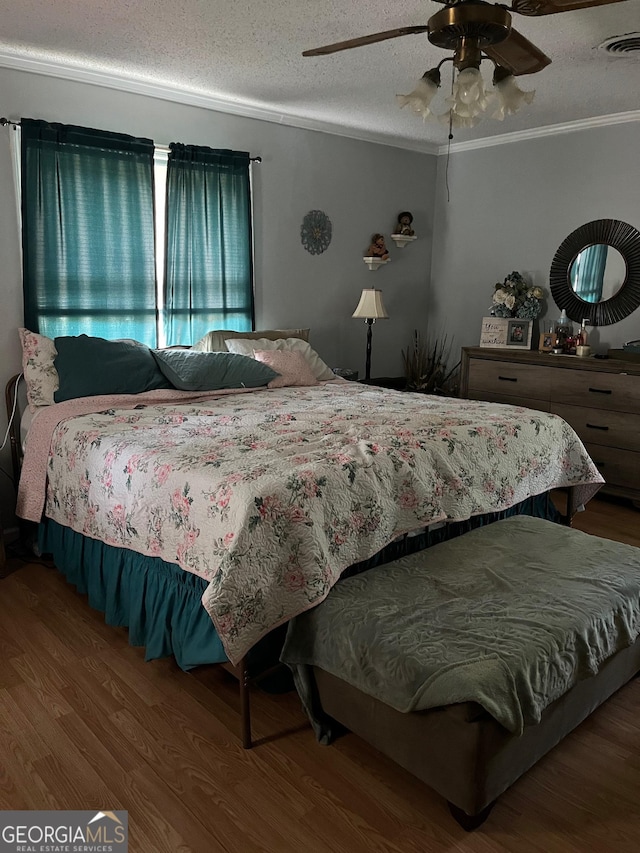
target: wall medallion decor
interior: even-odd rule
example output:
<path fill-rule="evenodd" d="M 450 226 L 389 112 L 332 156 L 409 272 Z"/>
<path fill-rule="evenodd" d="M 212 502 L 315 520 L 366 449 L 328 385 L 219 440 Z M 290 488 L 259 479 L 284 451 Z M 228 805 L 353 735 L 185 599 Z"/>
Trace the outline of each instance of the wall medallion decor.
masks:
<path fill-rule="evenodd" d="M 304 216 L 301 228 L 301 242 L 305 249 L 312 254 L 321 254 L 327 249 L 331 241 L 332 235 L 332 227 L 331 222 L 328 217 L 323 211 L 317 210 L 312 210 Z"/>

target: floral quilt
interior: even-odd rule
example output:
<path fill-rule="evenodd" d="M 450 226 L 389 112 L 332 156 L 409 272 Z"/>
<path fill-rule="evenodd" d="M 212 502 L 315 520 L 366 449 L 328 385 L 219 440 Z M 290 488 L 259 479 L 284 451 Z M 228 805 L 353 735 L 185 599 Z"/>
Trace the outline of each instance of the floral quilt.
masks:
<path fill-rule="evenodd" d="M 604 482 L 573 429 L 558 416 L 517 407 L 396 392 L 352 383 L 329 383 L 307 388 L 289 388 L 223 395 L 204 400 L 149 401 L 106 409 L 107 398 L 94 398 L 93 412 L 77 415 L 71 401 L 54 406 L 62 412 L 47 436 L 46 516 L 84 535 L 173 563 L 208 580 L 203 600 L 231 661 L 236 663 L 263 634 L 323 600 L 344 569 L 375 554 L 397 536 L 435 521 L 464 519 L 479 513 L 498 511 L 554 487 L 589 484 L 587 498 Z M 22 483 L 19 506 L 29 504 L 28 486 Z M 24 463 L 29 463 L 30 438 Z"/>

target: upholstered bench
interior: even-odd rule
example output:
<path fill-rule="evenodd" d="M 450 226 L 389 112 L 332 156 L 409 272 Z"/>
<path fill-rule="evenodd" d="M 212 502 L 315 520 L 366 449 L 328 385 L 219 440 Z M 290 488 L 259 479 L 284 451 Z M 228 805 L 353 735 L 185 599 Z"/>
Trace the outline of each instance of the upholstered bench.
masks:
<path fill-rule="evenodd" d="M 338 583 L 321 605 L 291 621 L 282 657 L 293 671 L 296 685 L 320 741 L 329 743 L 337 720 L 445 796 L 456 819 L 468 830 L 482 823 L 499 795 L 640 669 L 640 549 L 596 537 L 544 520 L 516 515 L 418 553 Z"/>

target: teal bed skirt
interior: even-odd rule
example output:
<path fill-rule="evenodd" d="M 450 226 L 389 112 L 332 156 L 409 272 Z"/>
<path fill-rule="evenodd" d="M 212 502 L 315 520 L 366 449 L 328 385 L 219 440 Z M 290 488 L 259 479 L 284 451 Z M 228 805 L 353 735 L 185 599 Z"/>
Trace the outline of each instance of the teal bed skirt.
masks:
<path fill-rule="evenodd" d="M 212 622 L 200 601 L 207 584 L 205 580 L 159 558 L 142 555 L 127 549 L 106 545 L 45 518 L 38 527 L 39 553 L 51 555 L 57 568 L 79 592 L 87 595 L 89 606 L 104 613 L 106 624 L 128 628 L 130 644 L 144 647 L 146 661 L 172 655 L 184 671 L 200 665 L 224 662 L 228 659 Z M 396 540 L 372 558 L 344 571 L 343 578 L 393 560 L 462 534 L 480 526 L 518 513 L 559 521 L 560 517 L 547 494 L 529 499 L 503 512 L 480 516 Z M 256 645 L 248 655 L 249 669 L 260 672 L 278 660 L 286 629 L 283 625 Z"/>
<path fill-rule="evenodd" d="M 226 661 L 227 657 L 213 624 L 201 601 L 207 582 L 201 578 L 155 557 L 144 556 L 130 550 L 107 545 L 77 533 L 46 518 L 39 526 L 39 545 L 41 553 L 51 555 L 56 566 L 79 592 L 87 595 L 90 606 L 104 613 L 106 624 L 128 628 L 130 644 L 145 647 L 145 660 L 151 660 L 173 655 L 181 668 L 187 670 L 199 665 Z"/>

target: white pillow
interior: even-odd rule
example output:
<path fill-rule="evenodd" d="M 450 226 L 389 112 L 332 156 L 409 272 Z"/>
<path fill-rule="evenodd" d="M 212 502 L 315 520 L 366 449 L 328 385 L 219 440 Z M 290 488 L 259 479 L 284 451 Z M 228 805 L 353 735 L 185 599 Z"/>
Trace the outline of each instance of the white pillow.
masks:
<path fill-rule="evenodd" d="M 227 339 L 226 343 L 229 351 L 235 353 L 254 357 L 254 351 L 275 350 L 299 352 L 306 358 L 316 379 L 320 381 L 325 381 L 335 379 L 335 374 L 311 347 L 308 342 L 295 338 L 287 338 L 277 340 L 259 339 L 255 340 L 249 339 Z"/>
<path fill-rule="evenodd" d="M 27 397 L 30 410 L 34 413 L 37 408 L 54 404 L 54 394 L 59 386 L 59 377 L 53 362 L 58 354 L 53 340 L 43 335 L 32 332 L 24 328 L 18 329 L 22 350 L 22 366 L 27 388 Z"/>
<path fill-rule="evenodd" d="M 289 350 L 273 350 L 255 351 L 254 356 L 255 360 L 266 364 L 280 375 L 268 382 L 268 388 L 272 389 L 293 386 L 311 386 L 319 384 L 308 362 L 302 353 Z"/>

